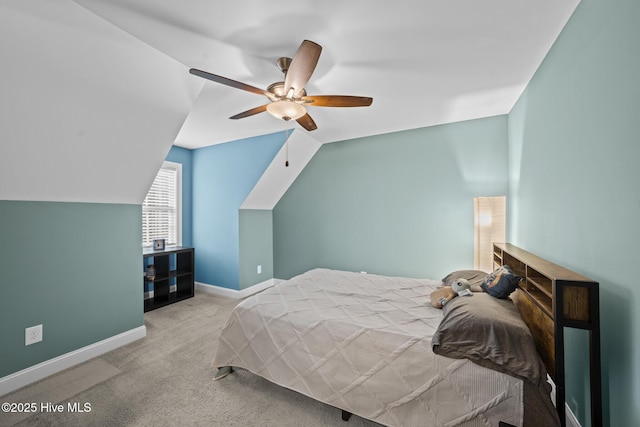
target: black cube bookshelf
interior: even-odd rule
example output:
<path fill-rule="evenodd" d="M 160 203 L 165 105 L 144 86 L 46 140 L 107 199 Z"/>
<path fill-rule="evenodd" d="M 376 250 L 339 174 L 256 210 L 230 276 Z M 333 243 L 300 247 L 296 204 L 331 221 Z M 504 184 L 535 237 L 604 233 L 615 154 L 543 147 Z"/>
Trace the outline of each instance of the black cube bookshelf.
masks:
<path fill-rule="evenodd" d="M 160 250 L 147 249 L 143 250 L 143 256 L 144 282 L 143 291 L 145 295 L 144 304 L 144 312 L 148 311 L 189 298 L 194 296 L 194 248 L 175 246 Z M 152 278 L 145 275 L 148 265 L 154 265 L 156 275 Z"/>

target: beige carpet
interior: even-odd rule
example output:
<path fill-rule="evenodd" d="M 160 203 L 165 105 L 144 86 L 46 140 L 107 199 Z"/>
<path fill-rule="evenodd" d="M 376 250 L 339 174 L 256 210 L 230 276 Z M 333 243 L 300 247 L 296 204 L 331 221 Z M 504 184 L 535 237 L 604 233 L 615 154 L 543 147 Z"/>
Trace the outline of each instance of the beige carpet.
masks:
<path fill-rule="evenodd" d="M 55 413 L 38 411 L 34 414 L 0 414 L 0 426 L 256 426 L 317 426 L 372 427 L 380 425 L 353 415 L 348 422 L 341 421 L 341 411 L 294 392 L 275 385 L 244 370 L 238 370 L 220 381 L 211 380 L 215 371 L 211 366 L 218 335 L 229 313 L 238 301 L 199 293 L 195 297 L 145 314 L 147 337 L 0 398 L 2 402 L 26 402 L 62 404 L 65 412 Z M 68 404 L 84 408 L 85 403 L 90 405 L 90 412 L 69 413 Z"/>

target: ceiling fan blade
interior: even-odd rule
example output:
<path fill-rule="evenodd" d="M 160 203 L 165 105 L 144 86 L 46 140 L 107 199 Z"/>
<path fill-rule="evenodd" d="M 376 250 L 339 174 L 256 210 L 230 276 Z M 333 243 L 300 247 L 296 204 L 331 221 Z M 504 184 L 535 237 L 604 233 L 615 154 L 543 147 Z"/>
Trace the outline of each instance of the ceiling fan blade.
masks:
<path fill-rule="evenodd" d="M 319 96 L 306 96 L 302 97 L 302 101 L 307 105 L 321 107 L 354 107 L 371 106 L 373 99 L 369 97 L 333 95 L 321 95 Z"/>
<path fill-rule="evenodd" d="M 239 119 L 247 117 L 264 112 L 264 111 L 266 111 L 267 104 L 242 112 L 230 117 L 230 119 Z"/>
<path fill-rule="evenodd" d="M 313 119 L 311 118 L 309 114 L 305 114 L 305 115 L 301 117 L 296 120 L 300 125 L 308 131 L 312 131 L 317 129 L 317 126 Z"/>
<path fill-rule="evenodd" d="M 305 39 L 301 44 L 292 60 L 285 77 L 285 95 L 289 92 L 290 88 L 294 90 L 294 97 L 302 91 L 314 71 L 321 53 L 322 47 L 314 42 Z"/>
<path fill-rule="evenodd" d="M 194 75 L 225 85 L 235 88 L 247 91 L 253 93 L 267 96 L 271 95 L 266 91 L 262 89 L 240 82 L 221 76 L 200 70 L 192 68 L 189 72 Z"/>

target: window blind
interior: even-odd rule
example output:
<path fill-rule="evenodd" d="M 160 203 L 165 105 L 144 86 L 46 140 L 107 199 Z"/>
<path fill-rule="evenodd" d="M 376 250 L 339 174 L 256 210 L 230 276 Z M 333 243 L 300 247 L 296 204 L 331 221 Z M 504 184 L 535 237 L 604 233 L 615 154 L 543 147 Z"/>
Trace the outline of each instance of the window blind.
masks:
<path fill-rule="evenodd" d="M 143 241 L 143 247 L 151 247 L 154 239 L 165 239 L 167 245 L 178 245 L 178 171 L 176 167 L 168 166 L 163 166 L 158 173 L 142 205 Z"/>

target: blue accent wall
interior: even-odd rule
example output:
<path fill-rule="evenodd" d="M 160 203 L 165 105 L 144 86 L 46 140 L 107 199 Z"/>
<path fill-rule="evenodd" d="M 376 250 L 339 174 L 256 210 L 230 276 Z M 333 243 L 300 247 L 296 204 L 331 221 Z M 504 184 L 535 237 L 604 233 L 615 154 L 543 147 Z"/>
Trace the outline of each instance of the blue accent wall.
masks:
<path fill-rule="evenodd" d="M 225 287 L 238 290 L 240 286 L 239 279 L 239 208 L 280 149 L 285 140 L 285 132 L 245 139 L 193 150 L 193 206 L 192 217 L 193 243 L 195 247 L 195 271 L 196 281 L 207 284 Z"/>
<path fill-rule="evenodd" d="M 636 0 L 582 0 L 566 26 L 509 116 L 510 192 L 508 236 L 512 242 L 547 259 L 576 271 L 600 283 L 604 426 L 640 426 L 640 286 L 638 279 L 640 228 L 640 167 L 640 119 L 640 57 L 638 45 L 640 38 L 640 3 Z M 590 425 L 588 350 L 588 338 L 584 332 L 567 329 L 566 335 L 567 403 L 582 425 Z"/>
<path fill-rule="evenodd" d="M 144 325 L 141 266 L 141 205 L 16 201 L 0 201 L 0 310 L 0 378 L 37 364 Z M 29 346 L 24 345 L 25 328 L 43 324 L 43 341 Z"/>

